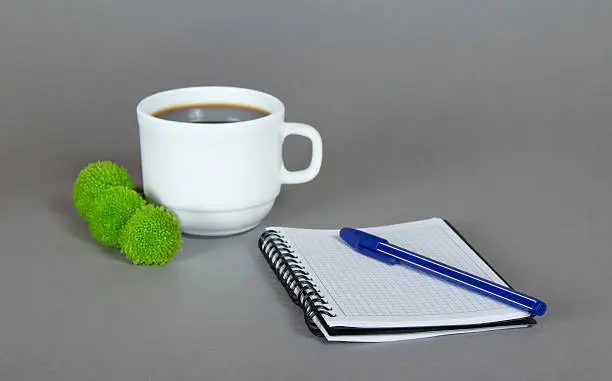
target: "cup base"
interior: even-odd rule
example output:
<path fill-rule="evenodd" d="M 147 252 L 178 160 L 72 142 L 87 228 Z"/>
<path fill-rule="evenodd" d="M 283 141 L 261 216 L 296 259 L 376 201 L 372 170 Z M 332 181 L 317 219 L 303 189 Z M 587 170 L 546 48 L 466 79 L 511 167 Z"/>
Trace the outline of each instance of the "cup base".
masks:
<path fill-rule="evenodd" d="M 194 231 L 187 229 L 182 229 L 182 233 L 189 236 L 210 237 L 216 237 L 237 235 L 243 233 L 247 232 L 257 227 L 260 224 L 258 223 L 254 224 L 245 228 L 224 230 L 201 231 L 201 230 Z"/>
<path fill-rule="evenodd" d="M 173 209 L 179 219 L 181 232 L 188 235 L 199 236 L 209 236 L 214 237 L 235 235 L 249 231 L 256 227 L 270 211 L 274 205 L 274 200 L 249 208 L 227 211 L 194 211 L 177 209 Z"/>

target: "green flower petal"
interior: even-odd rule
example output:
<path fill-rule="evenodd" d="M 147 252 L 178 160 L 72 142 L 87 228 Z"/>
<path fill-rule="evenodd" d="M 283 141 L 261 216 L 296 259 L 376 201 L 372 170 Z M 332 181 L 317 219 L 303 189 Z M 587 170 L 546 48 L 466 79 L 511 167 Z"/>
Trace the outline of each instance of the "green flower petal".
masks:
<path fill-rule="evenodd" d="M 112 186 L 101 192 L 94 200 L 89 211 L 90 222 L 89 223 L 89 228 L 92 235 L 98 242 L 109 247 L 115 248 L 119 248 L 119 235 L 121 230 L 138 209 L 146 205 L 146 201 L 135 191 L 122 186 Z"/>
<path fill-rule="evenodd" d="M 170 261 L 181 248 L 181 233 L 177 216 L 164 207 L 152 204 L 148 204 L 137 210 L 120 232 L 119 241 L 121 250 L 131 262 L 135 264 L 152 265 L 164 265 Z"/>
<path fill-rule="evenodd" d="M 135 189 L 135 183 L 130 177 L 126 169 L 111 161 L 99 161 L 91 163 L 81 170 L 76 180 L 73 185 L 73 192 L 72 197 L 74 205 L 80 216 L 87 221 L 91 220 L 89 213 L 95 198 L 99 195 L 106 189 L 112 186 L 123 186 L 131 189 Z"/>

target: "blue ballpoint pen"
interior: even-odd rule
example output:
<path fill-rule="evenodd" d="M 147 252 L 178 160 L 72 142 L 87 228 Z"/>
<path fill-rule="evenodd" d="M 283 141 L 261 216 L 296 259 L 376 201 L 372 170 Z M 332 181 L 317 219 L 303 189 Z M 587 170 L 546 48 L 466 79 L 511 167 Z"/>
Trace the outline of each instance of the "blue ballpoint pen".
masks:
<path fill-rule="evenodd" d="M 357 252 L 392 265 L 399 263 L 403 264 L 449 281 L 453 283 L 512 306 L 539 316 L 543 315 L 547 309 L 546 304 L 542 301 L 522 293 L 434 260 L 389 243 L 386 239 L 352 228 L 341 228 L 340 237 Z"/>

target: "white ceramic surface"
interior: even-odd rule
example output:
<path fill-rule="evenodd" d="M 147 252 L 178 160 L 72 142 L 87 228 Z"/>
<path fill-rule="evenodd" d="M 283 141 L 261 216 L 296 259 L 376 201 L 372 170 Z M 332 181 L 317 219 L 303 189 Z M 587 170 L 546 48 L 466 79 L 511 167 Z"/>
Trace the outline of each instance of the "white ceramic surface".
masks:
<path fill-rule="evenodd" d="M 216 87 L 195 87 L 169 90 L 151 95 L 141 100 L 137 106 L 144 192 L 153 202 L 162 204 L 177 214 L 183 232 L 198 235 L 214 236 L 236 234 L 254 228 L 271 210 L 283 184 L 297 184 L 310 181 L 318 174 L 322 161 L 322 142 L 319 132 L 309 125 L 285 122 L 285 106 L 280 100 L 268 94 L 248 88 Z M 203 124 L 168 121 L 150 115 L 161 109 L 181 105 L 206 102 L 241 104 L 265 109 L 271 113 L 259 119 L 225 124 Z M 287 171 L 282 158 L 282 147 L 284 139 L 291 134 L 306 136 L 312 143 L 312 156 L 308 168 L 298 171 Z"/>

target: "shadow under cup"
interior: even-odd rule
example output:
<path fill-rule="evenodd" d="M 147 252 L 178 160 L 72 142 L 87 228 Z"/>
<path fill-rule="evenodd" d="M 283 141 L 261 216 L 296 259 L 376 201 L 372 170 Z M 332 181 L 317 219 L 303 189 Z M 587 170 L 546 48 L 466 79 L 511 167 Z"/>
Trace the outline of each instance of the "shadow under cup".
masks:
<path fill-rule="evenodd" d="M 319 134 L 311 126 L 284 122 L 285 109 L 282 102 L 271 95 L 254 90 L 229 87 L 194 87 L 164 91 L 145 98 L 137 105 L 143 184 L 143 191 L 148 199 L 173 211 L 180 221 L 181 230 L 185 233 L 204 236 L 220 236 L 231 235 L 254 229 L 271 210 L 283 184 L 305 182 L 315 177 L 321 165 L 321 143 Z M 313 143 L 313 157 L 307 170 L 290 172 L 286 170 L 282 157 L 282 145 L 285 137 L 291 134 L 307 136 Z"/>

